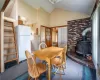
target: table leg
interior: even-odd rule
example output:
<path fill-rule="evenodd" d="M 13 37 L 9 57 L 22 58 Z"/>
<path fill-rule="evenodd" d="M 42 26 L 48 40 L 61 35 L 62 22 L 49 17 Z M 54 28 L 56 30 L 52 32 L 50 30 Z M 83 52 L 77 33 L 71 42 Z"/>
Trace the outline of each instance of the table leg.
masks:
<path fill-rule="evenodd" d="M 51 80 L 51 64 L 49 60 L 48 67 L 48 80 Z"/>

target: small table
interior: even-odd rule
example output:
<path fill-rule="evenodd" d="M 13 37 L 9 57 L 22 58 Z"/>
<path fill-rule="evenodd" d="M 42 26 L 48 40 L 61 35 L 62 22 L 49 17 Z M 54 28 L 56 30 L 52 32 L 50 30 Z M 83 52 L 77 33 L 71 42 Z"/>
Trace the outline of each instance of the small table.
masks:
<path fill-rule="evenodd" d="M 44 60 L 48 63 L 48 80 L 51 80 L 51 59 L 58 55 L 61 55 L 63 50 L 63 48 L 55 47 L 47 47 L 49 48 L 45 48 L 34 52 L 34 55 L 39 58 L 39 59 Z"/>

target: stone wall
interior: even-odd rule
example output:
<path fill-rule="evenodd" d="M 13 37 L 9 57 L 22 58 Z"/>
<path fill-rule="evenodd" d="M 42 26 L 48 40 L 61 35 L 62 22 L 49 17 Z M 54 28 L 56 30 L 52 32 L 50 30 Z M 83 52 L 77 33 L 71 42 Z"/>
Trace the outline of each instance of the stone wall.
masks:
<path fill-rule="evenodd" d="M 76 20 L 68 21 L 68 49 L 72 49 L 70 48 L 74 47 L 74 49 L 77 43 L 77 41 L 81 40 L 82 38 L 82 33 L 86 28 L 91 27 L 92 27 L 92 22 L 90 18 L 83 18 L 85 19 L 80 19 Z M 91 40 L 92 33 L 90 31 L 87 35 L 88 40 Z"/>

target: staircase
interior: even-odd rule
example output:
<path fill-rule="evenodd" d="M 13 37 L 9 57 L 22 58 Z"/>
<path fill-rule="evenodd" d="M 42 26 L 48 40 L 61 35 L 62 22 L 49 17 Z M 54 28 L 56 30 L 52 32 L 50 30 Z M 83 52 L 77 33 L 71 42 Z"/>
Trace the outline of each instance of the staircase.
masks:
<path fill-rule="evenodd" d="M 9 18 L 5 18 L 4 21 L 4 63 L 12 62 L 13 61 L 17 61 L 17 63 L 19 63 L 18 59 L 18 55 L 16 41 L 16 37 L 14 27 L 14 22 L 10 20 L 12 19 Z"/>
<path fill-rule="evenodd" d="M 5 70 L 5 68 L 3 67 L 7 66 L 5 65 L 13 62 L 16 62 L 16 60 L 18 64 L 18 57 L 17 48 L 16 41 L 15 37 L 16 39 L 15 34 L 14 28 L 14 24 L 15 22 L 17 26 L 18 22 L 17 24 L 17 16 L 18 16 L 17 12 L 18 0 L 0 0 L 0 72 L 4 72 Z"/>

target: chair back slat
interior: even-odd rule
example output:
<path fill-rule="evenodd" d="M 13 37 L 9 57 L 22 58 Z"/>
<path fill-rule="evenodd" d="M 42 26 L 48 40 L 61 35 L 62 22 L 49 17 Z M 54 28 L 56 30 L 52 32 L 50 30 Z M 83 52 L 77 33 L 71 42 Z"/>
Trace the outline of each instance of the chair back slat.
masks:
<path fill-rule="evenodd" d="M 33 56 L 27 51 L 25 51 L 26 56 L 28 65 L 30 66 L 33 65 L 35 66 L 36 64 L 34 57 L 35 56 Z"/>
<path fill-rule="evenodd" d="M 43 41 L 41 44 L 40 42 L 39 49 L 39 50 L 47 47 L 47 46 Z"/>
<path fill-rule="evenodd" d="M 63 55 L 64 62 L 66 62 L 66 58 L 67 52 L 66 54 L 67 50 L 67 46 L 65 46 L 63 52 L 64 50 Z"/>
<path fill-rule="evenodd" d="M 28 71 L 30 75 L 30 76 L 34 77 L 38 77 L 40 75 L 36 65 L 35 56 L 33 56 L 27 51 L 25 51 L 26 56 L 27 60 L 28 67 Z"/>

